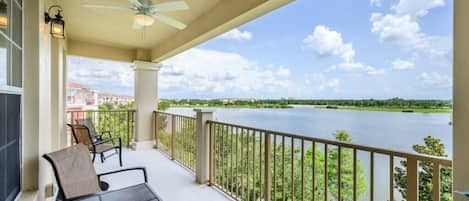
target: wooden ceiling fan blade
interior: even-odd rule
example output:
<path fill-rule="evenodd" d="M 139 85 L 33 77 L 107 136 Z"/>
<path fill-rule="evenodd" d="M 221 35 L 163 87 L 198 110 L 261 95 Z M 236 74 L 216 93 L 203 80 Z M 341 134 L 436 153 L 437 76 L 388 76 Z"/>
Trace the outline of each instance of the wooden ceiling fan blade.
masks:
<path fill-rule="evenodd" d="M 163 23 L 167 24 L 181 30 L 186 28 L 188 26 L 183 23 L 177 20 L 167 16 L 159 14 L 154 14 L 153 17 L 158 20 L 162 22 Z"/>
<path fill-rule="evenodd" d="M 93 4 L 82 4 L 81 7 L 88 8 L 93 8 L 106 9 L 123 10 L 131 10 L 131 8 L 122 6 L 107 5 Z"/>
<path fill-rule="evenodd" d="M 184 1 L 175 1 L 173 2 L 169 2 L 152 5 L 151 8 L 155 11 L 161 11 L 159 12 L 170 11 L 185 10 L 189 9 L 189 8 L 188 4 Z"/>

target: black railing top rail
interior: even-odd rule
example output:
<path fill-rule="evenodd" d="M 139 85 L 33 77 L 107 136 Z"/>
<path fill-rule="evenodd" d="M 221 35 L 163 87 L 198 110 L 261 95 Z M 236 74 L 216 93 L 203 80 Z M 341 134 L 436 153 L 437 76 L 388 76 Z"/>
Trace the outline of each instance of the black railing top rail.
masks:
<path fill-rule="evenodd" d="M 193 120 L 197 119 L 193 116 L 184 115 L 178 114 L 169 113 L 160 111 L 154 111 L 154 113 L 157 113 L 166 115 L 170 115 L 178 117 L 184 118 L 195 119 Z"/>
<path fill-rule="evenodd" d="M 355 144 L 342 142 L 331 140 L 313 137 L 307 136 L 303 136 L 295 134 L 270 130 L 246 126 L 229 123 L 218 121 L 211 120 L 206 122 L 209 124 L 214 123 L 229 126 L 266 133 L 281 136 L 289 137 L 295 139 L 300 139 L 314 142 L 318 143 L 331 145 L 336 146 L 370 152 L 380 154 L 387 155 L 391 155 L 396 157 L 407 158 L 413 158 L 417 160 L 441 164 L 441 165 L 446 166 L 452 166 L 452 160 L 447 158 L 427 155 L 411 153 L 390 150 Z"/>

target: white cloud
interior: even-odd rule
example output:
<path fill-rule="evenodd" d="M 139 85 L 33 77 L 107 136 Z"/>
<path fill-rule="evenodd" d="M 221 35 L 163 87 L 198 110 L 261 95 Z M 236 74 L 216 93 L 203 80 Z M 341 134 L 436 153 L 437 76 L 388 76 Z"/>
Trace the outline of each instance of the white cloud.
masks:
<path fill-rule="evenodd" d="M 71 81 L 78 82 L 86 85 L 94 89 L 100 90 L 102 92 L 127 93 L 131 93 L 134 85 L 134 73 L 131 67 L 131 63 L 125 63 L 92 59 L 85 58 L 79 57 L 68 57 L 68 79 Z"/>
<path fill-rule="evenodd" d="M 372 27 L 371 32 L 377 34 L 382 42 L 393 43 L 401 46 L 408 47 L 412 49 L 417 49 L 424 48 L 428 46 L 428 42 L 425 34 L 421 33 L 421 29 L 418 23 L 412 18 L 408 15 L 402 15 L 404 16 L 389 14 L 384 15 L 380 13 L 373 13 L 370 19 L 372 23 Z"/>
<path fill-rule="evenodd" d="M 403 47 L 413 51 L 413 53 L 425 53 L 431 58 L 439 56 L 440 58 L 448 55 L 451 49 L 451 41 L 446 39 L 446 37 L 428 35 L 422 32 L 419 22 L 419 18 L 428 14 L 429 10 L 433 8 L 445 5 L 444 0 L 400 0 L 398 4 L 392 6 L 393 13 L 384 14 L 382 13 L 371 13 L 370 22 L 372 23 L 371 32 L 377 34 L 382 42 L 393 44 Z"/>
<path fill-rule="evenodd" d="M 392 10 L 393 10 L 399 15 L 421 16 L 424 16 L 428 14 L 429 10 L 436 7 L 440 7 L 445 5 L 445 1 L 443 0 L 400 0 L 397 5 L 392 6 Z"/>
<path fill-rule="evenodd" d="M 398 59 L 394 60 L 391 64 L 391 68 L 395 70 L 407 70 L 415 68 L 413 67 L 415 66 L 413 62 L 400 59 Z"/>
<path fill-rule="evenodd" d="M 352 62 L 354 55 L 355 57 L 355 52 L 353 48 L 351 43 L 344 43 L 341 34 L 335 31 L 334 31 L 323 25 L 319 25 L 315 27 L 315 28 L 312 34 L 309 35 L 302 41 L 317 54 L 320 56 L 337 56 L 341 57 L 344 61 L 348 62 Z"/>
<path fill-rule="evenodd" d="M 370 5 L 373 6 L 377 7 L 381 7 L 382 3 L 381 0 L 370 0 Z"/>
<path fill-rule="evenodd" d="M 232 30 L 225 33 L 220 36 L 220 38 L 225 39 L 232 40 L 236 40 L 240 41 L 245 40 L 250 40 L 252 37 L 252 33 L 248 31 L 242 31 L 236 28 Z"/>
<path fill-rule="evenodd" d="M 282 77 L 286 77 L 290 76 L 290 71 L 289 69 L 282 66 L 281 65 L 277 71 L 277 75 Z"/>
<path fill-rule="evenodd" d="M 160 87 L 163 89 L 186 90 L 198 92 L 215 93 L 219 94 L 226 92 L 233 94 L 240 93 L 244 94 L 251 93 L 256 93 L 273 94 L 291 88 L 293 82 L 289 80 L 290 70 L 284 67 L 278 67 L 276 70 L 269 67 L 262 68 L 253 61 L 249 60 L 238 54 L 234 53 L 194 48 L 169 59 L 164 62 L 165 66 L 162 70 L 162 74 L 160 77 Z M 176 71 L 180 73 L 168 73 Z"/>
<path fill-rule="evenodd" d="M 332 90 L 337 91 L 340 85 L 340 80 L 336 78 L 329 79 L 321 73 L 315 73 L 311 74 L 306 74 L 303 88 L 299 88 L 301 92 L 302 95 L 308 94 L 311 95 L 317 95 L 322 92 L 326 90 Z"/>
<path fill-rule="evenodd" d="M 334 70 L 342 70 L 354 72 L 363 72 L 367 74 L 368 75 L 380 75 L 385 73 L 385 70 L 383 69 L 376 69 L 376 68 L 369 65 L 358 62 L 348 63 L 344 62 L 339 64 L 333 65 L 326 70 L 326 72 L 330 72 Z"/>
<path fill-rule="evenodd" d="M 423 73 L 417 77 L 423 84 L 429 86 L 434 87 L 447 88 L 452 86 L 452 81 L 451 77 L 446 75 L 442 75 L 436 72 L 425 72 Z"/>
<path fill-rule="evenodd" d="M 330 80 L 327 84 L 327 86 L 330 88 L 337 88 L 339 86 L 340 82 L 340 80 L 338 79 L 334 79 Z"/>
<path fill-rule="evenodd" d="M 376 75 L 383 74 L 384 70 L 379 70 L 369 65 L 359 62 L 354 61 L 355 51 L 351 43 L 345 43 L 342 37 L 341 33 L 333 30 L 323 25 L 317 25 L 312 34 L 308 35 L 303 41 L 307 47 L 313 50 L 317 55 L 325 57 L 326 56 L 337 56 L 341 58 L 342 62 L 338 64 L 333 65 L 325 71 L 328 72 L 339 69 L 340 70 L 363 72 L 369 75 Z"/>

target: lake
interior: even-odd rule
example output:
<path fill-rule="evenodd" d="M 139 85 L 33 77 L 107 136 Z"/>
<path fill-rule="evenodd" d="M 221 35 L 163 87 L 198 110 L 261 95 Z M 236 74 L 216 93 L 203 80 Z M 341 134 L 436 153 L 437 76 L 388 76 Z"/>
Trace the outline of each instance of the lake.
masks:
<path fill-rule="evenodd" d="M 442 140 L 446 147 L 447 154 L 451 156 L 452 144 L 452 127 L 449 123 L 451 114 L 447 113 L 411 113 L 389 112 L 359 111 L 347 110 L 319 109 L 309 106 L 299 107 L 288 109 L 250 109 L 228 108 L 213 108 L 215 120 L 254 127 L 291 133 L 306 136 L 330 139 L 334 139 L 332 133 L 337 130 L 345 130 L 353 137 L 353 143 L 398 151 L 409 152 L 413 152 L 412 145 L 417 144 L 423 144 L 423 138 L 430 135 Z M 170 108 L 167 112 L 187 115 L 194 115 L 193 108 Z"/>
<path fill-rule="evenodd" d="M 250 109 L 228 108 L 213 108 L 215 120 L 258 128 L 286 132 L 306 136 L 330 139 L 334 139 L 332 133 L 337 130 L 345 130 L 353 137 L 353 143 L 358 144 L 404 152 L 413 153 L 412 145 L 417 144 L 423 144 L 423 140 L 426 136 L 430 135 L 439 139 L 446 145 L 446 153 L 451 157 L 452 143 L 452 127 L 449 123 L 451 119 L 449 113 L 408 113 L 342 110 L 326 109 L 320 109 L 309 106 L 299 106 L 289 109 Z M 375 200 L 389 200 L 389 158 L 383 156 L 375 155 L 375 193 L 374 191 Z M 368 164 L 370 163 L 369 154 L 365 153 L 358 153 L 358 159 L 364 166 L 366 177 L 370 179 L 370 172 Z M 167 112 L 191 116 L 195 114 L 192 108 L 170 108 Z M 359 201 L 364 201 L 369 200 L 369 192 L 367 191 L 360 197 Z M 402 200 L 400 193 L 394 188 L 395 200 Z M 399 166 L 398 160 L 396 160 L 394 165 Z"/>

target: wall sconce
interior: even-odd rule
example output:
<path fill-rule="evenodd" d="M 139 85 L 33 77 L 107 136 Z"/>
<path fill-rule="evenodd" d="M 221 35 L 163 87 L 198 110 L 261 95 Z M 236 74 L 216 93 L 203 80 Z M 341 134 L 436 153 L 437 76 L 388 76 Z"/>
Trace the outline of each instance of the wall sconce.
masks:
<path fill-rule="evenodd" d="M 52 5 L 54 6 L 49 7 L 48 12 L 45 13 L 45 20 L 46 24 L 51 23 L 50 28 L 50 32 L 53 37 L 60 38 L 65 38 L 65 23 L 62 16 L 61 17 L 60 12 L 62 12 L 62 8 L 61 7 L 57 5 Z M 55 16 L 55 18 L 52 18 L 49 14 L 52 8 L 56 8 L 57 9 L 57 13 Z"/>
<path fill-rule="evenodd" d="M 8 27 L 8 23 L 9 19 L 8 14 L 8 7 L 5 1 L 3 0 L 1 0 L 0 5 L 0 28 L 5 29 Z"/>

